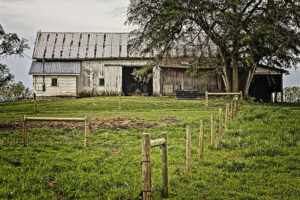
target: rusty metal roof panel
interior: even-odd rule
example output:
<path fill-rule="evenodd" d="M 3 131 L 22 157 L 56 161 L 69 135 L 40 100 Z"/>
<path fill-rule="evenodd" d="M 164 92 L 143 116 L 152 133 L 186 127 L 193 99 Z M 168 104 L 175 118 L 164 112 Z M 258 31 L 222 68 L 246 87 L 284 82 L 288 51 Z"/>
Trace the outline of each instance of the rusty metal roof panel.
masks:
<path fill-rule="evenodd" d="M 121 39 L 120 43 L 121 47 L 120 57 L 122 58 L 126 58 L 128 56 L 128 52 L 127 48 L 128 44 L 128 40 L 129 34 L 121 34 L 121 38 L 119 39 Z"/>
<path fill-rule="evenodd" d="M 96 54 L 95 58 L 102 58 L 104 53 L 104 34 L 102 33 L 100 33 L 96 35 Z"/>
<path fill-rule="evenodd" d="M 121 41 L 120 34 L 112 34 L 111 47 L 111 57 L 117 58 L 120 57 L 120 45 Z"/>
<path fill-rule="evenodd" d="M 79 75 L 80 73 L 80 65 L 81 65 L 80 61 L 75 62 L 73 61 L 62 62 L 58 61 L 44 62 L 33 61 L 30 68 L 29 73 L 30 74 L 70 74 Z"/>
<path fill-rule="evenodd" d="M 133 51 L 129 53 L 128 47 L 129 33 L 95 33 L 97 32 L 71 33 L 39 32 L 37 36 L 33 57 L 35 59 L 51 59 L 55 60 L 64 59 L 74 60 L 115 58 L 150 58 L 157 54 L 160 50 L 156 50 L 143 56 L 140 51 Z M 188 36 L 174 46 L 170 53 L 171 57 L 179 57 L 203 55 L 208 56 L 207 46 L 202 48 L 200 44 L 204 44 L 206 42 L 204 37 L 200 36 Z M 216 47 L 210 40 L 209 43 L 214 54 L 216 51 Z"/>
<path fill-rule="evenodd" d="M 63 33 L 59 33 L 58 35 L 57 33 L 56 39 L 54 43 L 54 54 L 53 58 L 56 59 L 60 59 L 62 54 L 62 47 L 64 40 L 64 35 Z"/>
<path fill-rule="evenodd" d="M 45 48 L 45 58 L 50 59 L 52 58 L 54 47 L 56 36 L 56 34 L 48 34 L 47 36 L 48 40 L 46 42 L 47 48 Z"/>
<path fill-rule="evenodd" d="M 96 44 L 97 34 L 89 34 L 88 44 L 88 48 L 86 54 L 86 58 L 95 58 L 95 51 L 97 43 Z"/>
<path fill-rule="evenodd" d="M 79 45 L 80 39 L 80 35 L 82 34 L 78 33 L 73 33 L 72 37 L 73 35 L 72 40 L 70 46 L 70 50 L 71 52 L 69 57 L 66 58 L 74 59 L 78 58 Z"/>
<path fill-rule="evenodd" d="M 89 46 L 88 45 L 89 34 L 81 34 L 81 38 L 79 46 L 79 53 L 78 57 L 82 59 L 86 57 L 86 53 Z"/>
<path fill-rule="evenodd" d="M 33 54 L 33 57 L 42 58 L 44 57 L 44 53 L 46 46 L 46 42 L 48 34 L 39 33 L 38 32 L 35 46 L 35 50 Z"/>
<path fill-rule="evenodd" d="M 65 33 L 65 40 L 63 46 L 62 58 L 69 58 L 70 56 L 70 48 L 72 40 L 72 33 Z"/>
<path fill-rule="evenodd" d="M 108 58 L 112 57 L 112 38 L 113 40 L 112 36 L 113 37 L 112 33 L 107 33 L 109 34 L 104 34 L 104 41 L 105 39 L 104 45 L 105 43 L 104 48 L 104 53 L 103 58 Z"/>

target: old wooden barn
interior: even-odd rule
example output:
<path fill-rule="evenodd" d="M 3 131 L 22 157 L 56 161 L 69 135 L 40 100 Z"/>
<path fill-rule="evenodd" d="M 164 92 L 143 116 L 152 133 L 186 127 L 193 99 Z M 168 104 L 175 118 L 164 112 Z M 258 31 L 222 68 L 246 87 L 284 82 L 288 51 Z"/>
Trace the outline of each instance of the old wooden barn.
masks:
<path fill-rule="evenodd" d="M 168 95 L 173 94 L 175 90 L 197 90 L 199 94 L 203 94 L 207 91 L 225 91 L 224 85 L 221 77 L 215 75 L 206 79 L 195 79 L 188 76 L 185 72 L 189 66 L 188 61 L 196 56 L 209 54 L 206 49 L 198 48 L 201 43 L 201 37 L 197 38 L 191 45 L 182 47 L 176 46 L 170 53 L 171 58 L 166 59 L 157 66 L 153 68 L 153 79 L 147 84 L 142 84 L 136 81 L 132 74 L 133 70 L 145 66 L 149 60 L 153 58 L 156 52 L 143 56 L 138 52 L 129 52 L 128 47 L 128 40 L 129 34 L 125 33 L 67 32 L 38 32 L 33 53 L 33 61 L 30 69 L 29 74 L 33 76 L 33 89 L 38 97 L 47 97 L 58 96 L 63 97 L 70 96 L 75 97 L 105 95 L 115 95 L 121 91 L 126 95 L 134 94 L 138 90 L 144 95 Z M 271 68 L 258 68 L 254 76 L 250 89 L 250 95 L 260 99 L 269 100 L 272 93 L 282 91 L 282 74 L 284 71 Z M 211 48 L 213 51 L 215 47 L 211 43 Z"/>

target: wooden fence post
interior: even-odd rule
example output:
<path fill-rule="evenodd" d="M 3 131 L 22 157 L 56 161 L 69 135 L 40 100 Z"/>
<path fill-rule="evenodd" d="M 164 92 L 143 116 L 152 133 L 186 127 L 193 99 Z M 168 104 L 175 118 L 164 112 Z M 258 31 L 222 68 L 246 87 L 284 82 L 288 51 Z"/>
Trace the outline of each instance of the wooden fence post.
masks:
<path fill-rule="evenodd" d="M 34 93 L 33 96 L 34 105 L 35 113 L 38 113 L 37 105 L 36 98 L 36 93 Z"/>
<path fill-rule="evenodd" d="M 222 136 L 223 134 L 223 117 L 222 108 L 219 108 L 219 135 Z"/>
<path fill-rule="evenodd" d="M 142 194 L 143 200 L 151 200 L 151 192 L 152 188 L 151 183 L 151 162 L 150 158 L 151 150 L 151 135 L 148 133 L 146 133 L 142 135 L 142 177 L 143 187 Z"/>
<path fill-rule="evenodd" d="M 190 172 L 191 164 L 191 127 L 192 126 L 188 125 L 186 127 L 186 171 L 189 172 Z"/>
<path fill-rule="evenodd" d="M 166 198 L 169 197 L 169 190 L 168 173 L 168 148 L 167 137 L 167 133 L 162 133 L 161 135 L 166 141 L 167 142 L 163 145 L 162 146 L 162 168 L 163 186 L 163 192 L 162 196 Z"/>
<path fill-rule="evenodd" d="M 238 105 L 238 100 L 235 100 L 235 111 L 234 116 L 236 116 L 238 112 L 238 108 L 239 110 Z"/>
<path fill-rule="evenodd" d="M 120 90 L 119 95 L 119 110 L 121 110 L 122 105 L 121 104 L 121 100 L 122 92 Z"/>
<path fill-rule="evenodd" d="M 199 143 L 199 160 L 200 162 L 203 158 L 204 144 L 204 125 L 203 120 L 200 120 L 200 128 Z"/>
<path fill-rule="evenodd" d="M 240 105 L 242 109 L 243 103 L 243 93 L 244 92 L 240 91 Z"/>
<path fill-rule="evenodd" d="M 231 109 L 230 118 L 230 122 L 234 121 L 233 120 L 234 114 L 234 100 L 232 100 L 231 103 Z"/>
<path fill-rule="evenodd" d="M 206 110 L 208 110 L 208 92 L 206 90 L 205 95 L 205 102 Z"/>
<path fill-rule="evenodd" d="M 88 148 L 89 144 L 89 130 L 90 132 L 89 127 L 89 121 L 86 115 L 85 118 L 85 146 L 87 146 Z"/>
<path fill-rule="evenodd" d="M 24 115 L 23 118 L 23 144 L 25 148 L 27 145 L 27 139 L 26 124 L 26 115 Z"/>
<path fill-rule="evenodd" d="M 212 149 L 215 149 L 216 148 L 215 137 L 215 118 L 214 114 L 211 114 L 211 145 Z"/>
<path fill-rule="evenodd" d="M 225 117 L 225 131 L 227 131 L 228 127 L 228 123 L 229 119 L 228 121 L 229 109 L 229 104 L 226 104 L 226 108 Z"/>

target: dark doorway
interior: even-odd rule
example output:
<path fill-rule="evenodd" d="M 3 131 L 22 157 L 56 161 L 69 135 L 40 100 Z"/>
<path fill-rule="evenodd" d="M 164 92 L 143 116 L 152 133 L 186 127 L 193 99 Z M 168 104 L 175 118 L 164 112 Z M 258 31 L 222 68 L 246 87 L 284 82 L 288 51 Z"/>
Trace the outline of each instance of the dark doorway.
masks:
<path fill-rule="evenodd" d="M 280 92 L 281 90 L 281 75 L 254 75 L 249 90 L 249 95 L 253 97 L 255 97 L 256 100 L 261 100 L 265 102 L 270 102 L 271 100 L 271 96 L 273 92 Z"/>
<path fill-rule="evenodd" d="M 123 75 L 122 82 L 122 89 L 124 94 L 128 96 L 129 95 L 134 95 L 138 90 L 143 95 L 149 95 L 149 96 L 153 94 L 153 81 L 152 77 L 151 79 L 147 84 L 145 83 L 139 82 L 136 80 L 134 78 L 132 74 L 134 70 L 135 69 L 139 69 L 142 67 L 123 67 L 122 70 L 122 77 Z"/>

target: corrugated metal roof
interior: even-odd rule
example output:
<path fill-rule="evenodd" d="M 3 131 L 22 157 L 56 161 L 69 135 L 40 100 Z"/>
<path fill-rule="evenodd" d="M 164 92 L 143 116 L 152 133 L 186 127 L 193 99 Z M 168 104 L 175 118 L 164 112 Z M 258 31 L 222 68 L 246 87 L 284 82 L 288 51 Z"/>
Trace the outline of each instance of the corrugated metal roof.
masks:
<path fill-rule="evenodd" d="M 127 58 L 142 58 L 141 52 L 131 52 L 129 55 L 128 47 L 129 33 L 107 33 L 87 32 L 81 33 L 73 32 L 75 33 L 65 32 L 38 32 L 35 44 L 33 55 L 33 59 L 44 59 L 49 60 L 70 59 L 76 60 L 95 59 Z M 190 36 L 179 43 L 185 44 L 189 43 L 189 45 L 182 45 L 178 44 L 174 46 L 170 53 L 171 57 L 193 57 L 202 55 L 207 56 L 208 54 L 208 49 L 199 47 L 206 42 L 202 37 L 198 36 L 194 37 Z M 154 50 L 152 54 L 145 55 L 144 57 L 149 58 L 154 57 L 154 55 L 158 53 L 158 50 Z M 210 43 L 212 54 L 214 54 L 216 50 L 216 46 L 212 43 Z"/>
<path fill-rule="evenodd" d="M 77 62 L 71 61 L 65 62 L 55 61 L 47 62 L 43 62 L 33 61 L 30 68 L 29 73 L 30 74 L 73 74 L 75 75 L 80 74 L 80 65 L 81 65 L 79 61 Z"/>

